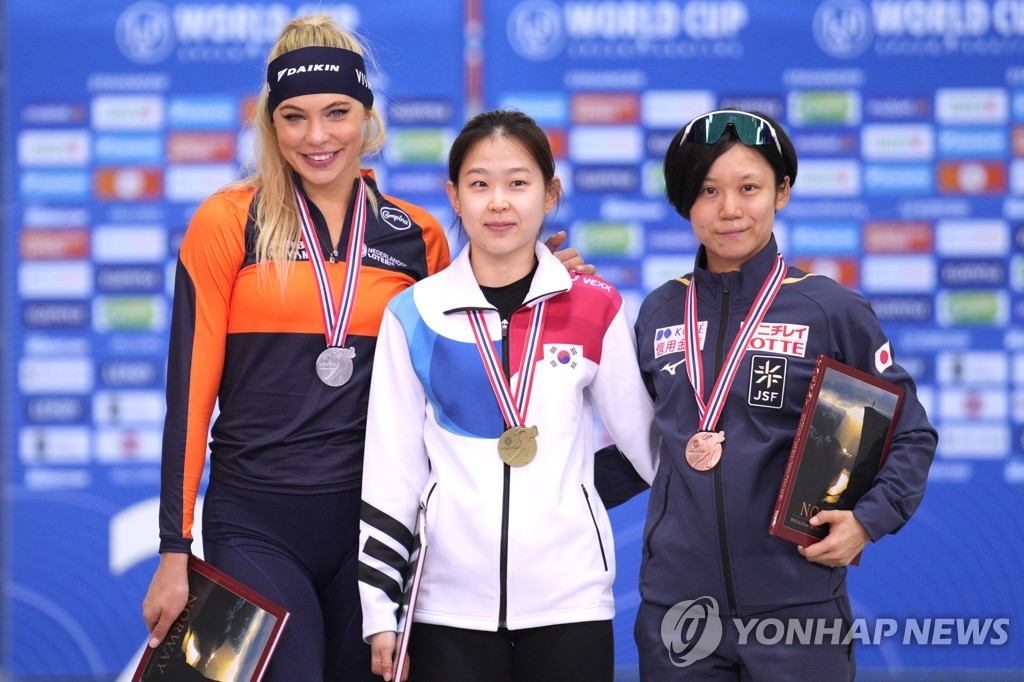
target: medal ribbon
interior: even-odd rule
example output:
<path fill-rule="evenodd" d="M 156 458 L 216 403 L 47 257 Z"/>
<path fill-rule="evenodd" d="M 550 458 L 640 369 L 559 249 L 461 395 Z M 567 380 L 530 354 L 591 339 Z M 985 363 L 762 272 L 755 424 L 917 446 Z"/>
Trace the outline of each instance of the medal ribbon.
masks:
<path fill-rule="evenodd" d="M 305 199 L 300 190 L 296 187 L 295 192 L 302 231 L 301 235 L 315 276 L 320 297 L 322 317 L 328 347 L 340 347 L 344 345 L 354 308 L 364 241 L 366 218 L 366 185 L 360 177 L 358 185 L 350 232 L 346 261 L 347 268 L 342 295 L 336 308 L 331 282 L 327 272 L 325 261 Z"/>
<path fill-rule="evenodd" d="M 487 331 L 483 311 L 467 311 L 467 313 L 477 346 L 493 390 L 506 423 L 510 426 L 525 426 L 525 417 L 535 374 L 536 364 L 533 360 L 540 341 L 546 302 L 542 301 L 534 307 L 527 335 L 526 346 L 522 357 L 516 394 L 514 398 L 510 385 L 502 370 L 501 365 Z"/>
<path fill-rule="evenodd" d="M 713 430 L 724 408 L 726 399 L 748 345 L 782 285 L 786 269 L 782 257 L 779 253 L 772 271 L 767 277 L 749 310 L 739 333 L 734 340 L 707 404 L 704 401 L 704 375 L 700 355 L 698 324 L 697 318 L 696 277 L 691 278 L 685 304 L 685 346 L 687 374 L 693 387 L 701 420 L 699 430 Z"/>

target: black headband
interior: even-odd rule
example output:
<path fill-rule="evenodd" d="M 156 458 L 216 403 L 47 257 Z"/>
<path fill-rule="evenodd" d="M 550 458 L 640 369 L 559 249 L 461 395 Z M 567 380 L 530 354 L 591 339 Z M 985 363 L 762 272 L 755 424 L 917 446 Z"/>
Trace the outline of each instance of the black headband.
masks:
<path fill-rule="evenodd" d="M 271 115 L 284 100 L 300 95 L 330 93 L 347 95 L 360 102 L 368 109 L 372 108 L 373 96 L 366 73 L 363 57 L 357 53 L 343 48 L 317 47 L 302 48 L 284 53 L 272 61 L 267 67 L 268 109 Z"/>

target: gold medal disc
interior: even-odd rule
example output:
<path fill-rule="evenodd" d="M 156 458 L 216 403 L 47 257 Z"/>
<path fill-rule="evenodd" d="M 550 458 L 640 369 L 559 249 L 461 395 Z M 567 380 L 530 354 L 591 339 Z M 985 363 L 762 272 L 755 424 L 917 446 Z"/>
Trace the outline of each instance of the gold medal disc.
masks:
<path fill-rule="evenodd" d="M 530 463 L 536 455 L 537 451 L 536 437 L 538 433 L 537 427 L 516 426 L 508 429 L 500 436 L 498 443 L 498 452 L 503 462 L 511 467 L 521 467 Z"/>

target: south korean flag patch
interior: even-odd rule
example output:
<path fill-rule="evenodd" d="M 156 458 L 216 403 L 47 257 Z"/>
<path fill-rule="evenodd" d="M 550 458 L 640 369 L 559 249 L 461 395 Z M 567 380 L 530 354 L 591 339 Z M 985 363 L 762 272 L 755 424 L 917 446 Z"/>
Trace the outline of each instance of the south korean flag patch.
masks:
<path fill-rule="evenodd" d="M 577 345 L 551 344 L 546 349 L 546 358 L 550 366 L 557 369 L 561 368 L 565 368 L 569 370 L 575 370 L 582 359 L 582 347 Z"/>
<path fill-rule="evenodd" d="M 784 357 L 759 355 L 753 355 L 751 361 L 750 380 L 748 396 L 748 404 L 752 406 L 776 409 L 782 409 L 786 382 L 787 367 L 788 360 Z"/>

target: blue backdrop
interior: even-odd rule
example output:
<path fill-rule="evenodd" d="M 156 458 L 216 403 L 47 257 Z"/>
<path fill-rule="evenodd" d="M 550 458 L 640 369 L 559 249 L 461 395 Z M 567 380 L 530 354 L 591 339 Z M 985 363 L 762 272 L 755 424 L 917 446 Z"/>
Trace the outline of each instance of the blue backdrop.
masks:
<path fill-rule="evenodd" d="M 673 133 L 693 115 L 725 105 L 760 109 L 785 122 L 801 157 L 793 199 L 777 220 L 776 232 L 787 261 L 830 276 L 868 295 L 940 432 L 940 447 L 923 506 L 905 531 L 868 548 L 849 578 L 855 613 L 869 625 L 893 619 L 900 633 L 859 646 L 861 671 L 1015 671 L 1024 676 L 1024 651 L 1015 630 L 1024 617 L 1022 532 L 1024 528 L 1024 45 L 1024 3 L 1020 0 L 681 0 L 581 1 L 515 0 L 361 3 L 119 1 L 7 0 L 4 6 L 4 89 L 2 327 L 2 573 L 0 577 L 0 670 L 15 678 L 113 678 L 131 667 L 145 636 L 140 603 L 156 564 L 156 503 L 168 315 L 177 247 L 194 207 L 217 187 L 235 178 L 252 141 L 242 128 L 262 79 L 262 59 L 284 22 L 320 8 L 367 36 L 377 56 L 371 79 L 385 99 L 390 141 L 375 167 L 384 190 L 425 206 L 447 225 L 452 217 L 443 193 L 447 147 L 467 115 L 483 107 L 514 105 L 533 115 L 550 133 L 567 196 L 556 222 L 634 307 L 652 287 L 690 270 L 696 241 L 662 197 L 661 158 Z M 646 494 L 613 512 L 618 555 L 616 657 L 626 679 L 636 665 L 631 631 Z M 1008 619 L 1008 637 L 959 637 L 957 629 L 972 619 Z M 908 620 L 949 619 L 951 629 L 903 643 Z"/>

